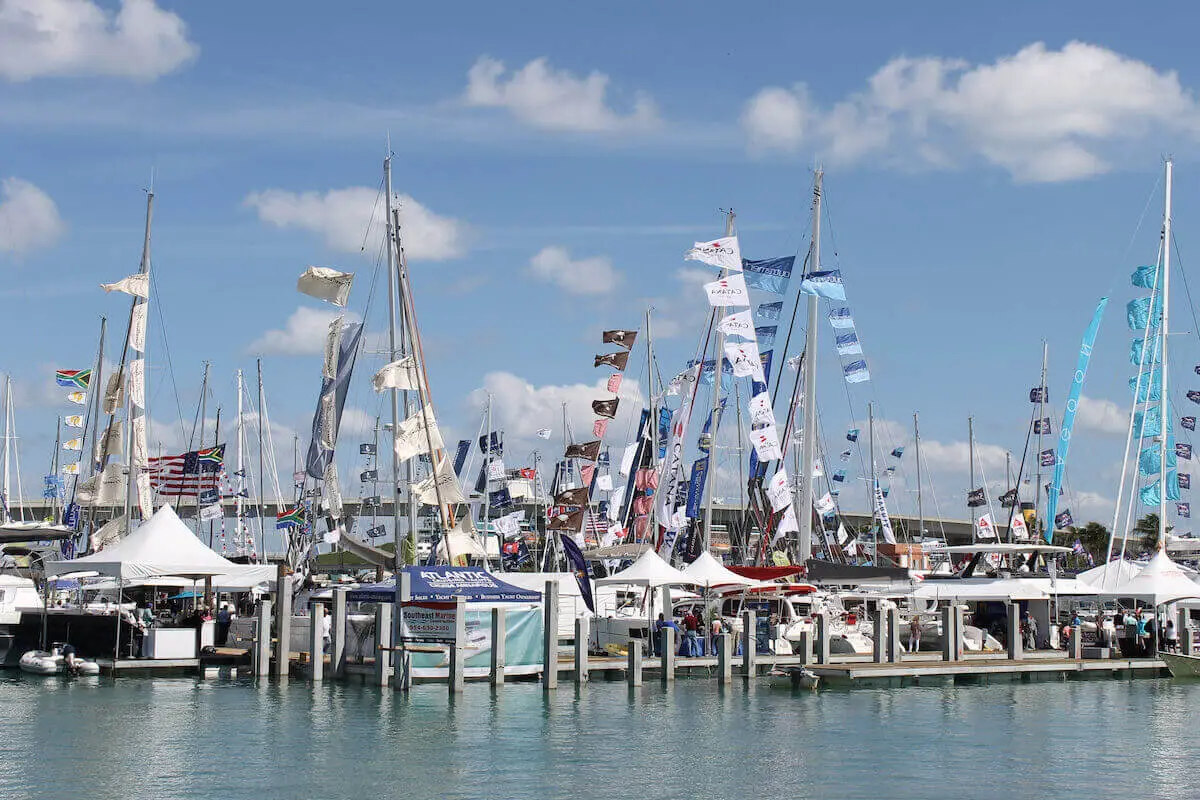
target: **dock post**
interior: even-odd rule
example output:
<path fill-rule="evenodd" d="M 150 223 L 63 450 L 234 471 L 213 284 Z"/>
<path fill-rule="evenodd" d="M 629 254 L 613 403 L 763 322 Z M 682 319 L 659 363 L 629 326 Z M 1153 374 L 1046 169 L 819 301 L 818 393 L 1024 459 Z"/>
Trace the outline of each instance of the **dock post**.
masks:
<path fill-rule="evenodd" d="M 947 662 L 956 660 L 955 656 L 956 650 L 955 645 L 958 635 L 955 624 L 955 608 L 954 604 L 948 604 L 942 610 L 942 632 L 941 645 L 942 659 Z"/>
<path fill-rule="evenodd" d="M 1180 652 L 1185 655 L 1193 655 L 1193 647 L 1192 632 L 1190 620 L 1190 613 L 1188 609 L 1179 609 L 1177 613 L 1176 627 L 1180 645 Z"/>
<path fill-rule="evenodd" d="M 1023 658 L 1020 624 L 1020 606 L 1016 603 L 1008 603 L 1007 608 L 1007 622 L 1008 656 L 1010 660 L 1019 660 Z"/>
<path fill-rule="evenodd" d="M 799 642 L 797 646 L 801 665 L 806 665 L 810 663 L 813 657 L 812 650 L 812 634 L 808 631 L 801 631 Z"/>
<path fill-rule="evenodd" d="M 899 663 L 901 659 L 901 637 L 899 619 L 899 609 L 892 605 L 886 609 L 885 615 L 887 622 L 887 663 Z"/>
<path fill-rule="evenodd" d="M 489 673 L 491 685 L 496 686 L 503 686 L 505 679 L 504 675 L 506 656 L 505 648 L 506 644 L 506 609 L 499 607 L 494 607 L 491 611 L 491 646 L 490 669 Z"/>
<path fill-rule="evenodd" d="M 379 603 L 376 608 L 375 629 L 375 685 L 388 686 L 390 676 L 391 618 L 393 609 L 391 603 Z"/>
<path fill-rule="evenodd" d="M 276 584 L 275 621 L 276 642 L 274 668 L 274 676 L 279 677 L 288 677 L 289 671 L 291 619 L 292 615 L 292 596 L 293 576 L 283 574 L 284 566 L 280 565 Z"/>
<path fill-rule="evenodd" d="M 880 664 L 886 661 L 886 655 L 888 632 L 888 621 L 881 602 L 868 603 L 868 610 L 873 611 L 874 623 L 872 641 L 872 659 L 874 663 Z"/>
<path fill-rule="evenodd" d="M 821 665 L 830 664 L 829 623 L 826 612 L 819 612 L 814 615 L 816 627 L 816 637 L 815 662 Z"/>
<path fill-rule="evenodd" d="M 642 641 L 638 639 L 631 639 L 628 644 L 628 657 L 627 680 L 630 687 L 641 686 L 643 682 L 642 669 L 643 669 L 642 656 Z"/>
<path fill-rule="evenodd" d="M 466 611 L 465 598 L 459 595 L 456 599 L 454 642 L 450 649 L 450 671 L 448 679 L 448 692 L 452 695 L 463 693 L 465 682 Z"/>
<path fill-rule="evenodd" d="M 260 678 L 269 674 L 272 645 L 271 623 L 272 619 L 272 602 L 264 598 L 260 602 L 258 609 L 256 624 L 256 639 L 254 645 L 254 674 Z"/>
<path fill-rule="evenodd" d="M 408 692 L 412 687 L 412 660 L 408 646 L 404 615 L 405 604 L 411 601 L 411 571 L 404 569 L 397 574 L 397 593 L 392 611 L 396 618 L 395 624 L 388 629 L 394 632 L 391 642 L 393 648 L 392 655 L 392 686 L 394 691 Z"/>
<path fill-rule="evenodd" d="M 324 630 L 325 608 L 323 603 L 313 601 L 310 605 L 310 632 L 309 643 L 311 670 L 311 679 L 315 684 L 324 681 Z"/>
<path fill-rule="evenodd" d="M 576 619 L 575 624 L 574 665 L 574 678 L 576 686 L 581 686 L 589 680 L 588 650 L 590 635 L 590 618 L 581 616 Z"/>
<path fill-rule="evenodd" d="M 715 636 L 718 661 L 718 683 L 723 686 L 731 684 L 732 676 L 732 636 L 728 633 L 722 633 Z"/>
<path fill-rule="evenodd" d="M 673 681 L 675 677 L 676 651 L 676 644 L 675 629 L 665 626 L 660 633 L 662 639 L 660 643 L 661 653 L 660 663 L 661 671 L 661 678 L 664 683 Z"/>
<path fill-rule="evenodd" d="M 743 650 L 742 673 L 744 677 L 749 678 L 754 677 L 756 670 L 756 614 L 752 611 L 742 611 L 743 624 L 742 641 Z"/>
<path fill-rule="evenodd" d="M 330 655 L 330 669 L 332 677 L 339 679 L 344 678 L 345 666 L 347 627 L 347 589 L 343 587 L 333 589 Z"/>
<path fill-rule="evenodd" d="M 547 690 L 558 689 L 558 647 L 559 585 L 556 580 L 550 580 L 545 582 L 545 590 L 543 596 L 544 615 L 543 680 L 543 688 Z"/>
<path fill-rule="evenodd" d="M 953 637 L 952 641 L 954 660 L 959 661 L 963 660 L 964 636 L 965 630 L 963 616 L 963 610 L 961 606 L 955 604 L 952 611 L 953 625 Z"/>
<path fill-rule="evenodd" d="M 1076 660 L 1082 659 L 1082 630 L 1073 626 L 1070 641 L 1070 649 L 1069 658 Z"/>
<path fill-rule="evenodd" d="M 673 620 L 673 612 L 671 596 L 671 588 L 667 585 L 660 586 L 660 602 L 661 606 L 660 610 L 666 620 Z"/>

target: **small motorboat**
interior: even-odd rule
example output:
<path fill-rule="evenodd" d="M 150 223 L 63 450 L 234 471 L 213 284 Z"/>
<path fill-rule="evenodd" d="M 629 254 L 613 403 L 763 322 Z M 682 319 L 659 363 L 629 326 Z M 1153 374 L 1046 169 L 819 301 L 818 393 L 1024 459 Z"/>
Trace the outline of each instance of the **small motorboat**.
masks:
<path fill-rule="evenodd" d="M 19 661 L 19 666 L 22 671 L 32 674 L 45 675 L 98 675 L 100 671 L 99 665 L 93 660 L 82 659 L 75 656 L 74 648 L 68 645 L 54 644 L 50 651 L 38 650 L 29 651 L 22 655 Z"/>

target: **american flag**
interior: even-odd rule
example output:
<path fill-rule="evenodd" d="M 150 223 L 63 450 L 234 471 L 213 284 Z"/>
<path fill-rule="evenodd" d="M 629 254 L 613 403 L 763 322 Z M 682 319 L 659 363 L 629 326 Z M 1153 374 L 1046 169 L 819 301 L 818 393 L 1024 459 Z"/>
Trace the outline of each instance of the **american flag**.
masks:
<path fill-rule="evenodd" d="M 151 485 L 158 494 L 178 496 L 196 496 L 202 493 L 219 491 L 221 479 L 225 444 L 172 456 L 149 458 L 149 469 Z"/>

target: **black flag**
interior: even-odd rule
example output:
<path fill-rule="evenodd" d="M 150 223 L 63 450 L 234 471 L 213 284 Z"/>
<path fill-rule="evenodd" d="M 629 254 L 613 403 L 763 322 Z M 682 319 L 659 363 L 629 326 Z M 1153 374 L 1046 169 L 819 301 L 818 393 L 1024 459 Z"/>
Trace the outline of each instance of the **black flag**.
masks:
<path fill-rule="evenodd" d="M 979 507 L 986 505 L 986 498 L 985 491 L 982 487 L 978 489 L 973 489 L 968 491 L 967 498 L 967 506 L 972 508 Z"/>

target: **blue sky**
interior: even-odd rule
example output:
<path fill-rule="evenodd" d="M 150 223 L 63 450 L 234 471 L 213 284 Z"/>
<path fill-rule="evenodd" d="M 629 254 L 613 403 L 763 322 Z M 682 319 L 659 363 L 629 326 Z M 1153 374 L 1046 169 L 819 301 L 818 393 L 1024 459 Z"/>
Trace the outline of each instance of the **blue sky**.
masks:
<path fill-rule="evenodd" d="M 1109 520 L 1120 467 L 1130 373 L 1123 313 L 1131 267 L 1154 258 L 1161 207 L 1158 183 L 1164 153 L 1177 157 L 1176 221 L 1185 266 L 1197 192 L 1195 146 L 1200 137 L 1191 8 L 1151 15 L 1117 3 L 1007 4 L 988 9 L 930 2 L 919 13 L 887 3 L 738 9 L 707 3 L 580 7 L 568 4 L 434 6 L 204 3 L 98 0 L 0 0 L 0 267 L 6 277 L 2 368 L 17 381 L 23 469 L 36 475 L 49 455 L 56 411 L 52 369 L 88 364 L 100 314 L 122 318 L 126 303 L 95 288 L 135 270 L 140 249 L 144 188 L 155 173 L 154 275 L 173 369 L 165 364 L 162 326 L 152 325 L 152 409 L 165 448 L 179 445 L 172 381 L 190 422 L 204 359 L 213 362 L 214 403 L 233 408 L 233 371 L 262 355 L 280 452 L 289 455 L 291 430 L 306 431 L 319 382 L 318 338 L 329 310 L 295 292 L 295 277 L 309 263 L 358 272 L 351 308 L 362 314 L 379 246 L 379 229 L 367 227 L 388 135 L 395 155 L 395 191 L 406 195 L 407 240 L 438 414 L 452 436 L 473 434 L 486 388 L 510 434 L 510 462 L 523 460 L 566 398 L 580 427 L 600 374 L 590 366 L 603 327 L 639 327 L 647 304 L 654 304 L 661 369 L 674 373 L 691 354 L 707 311 L 687 246 L 722 232 L 721 208 L 736 208 L 744 255 L 757 258 L 805 252 L 812 167 L 819 160 L 826 170 L 825 267 L 841 267 L 874 380 L 845 395 L 830 347 L 822 351 L 821 411 L 831 451 L 870 399 L 892 446 L 918 410 L 942 514 L 964 517 L 966 417 L 974 415 L 989 479 L 999 480 L 1004 448 L 1020 454 L 1044 339 L 1050 346 L 1050 382 L 1057 416 L 1085 326 L 1100 294 L 1111 294 L 1069 468 L 1077 518 Z M 364 384 L 350 399 L 360 418 L 373 417 L 380 405 Z M 1175 341 L 1183 383 L 1195 353 L 1196 332 Z M 898 479 L 893 505 L 911 511 L 912 462 Z M 1194 330 L 1184 295 L 1175 296 L 1176 330 Z M 374 303 L 367 324 L 379 331 L 383 305 Z"/>

